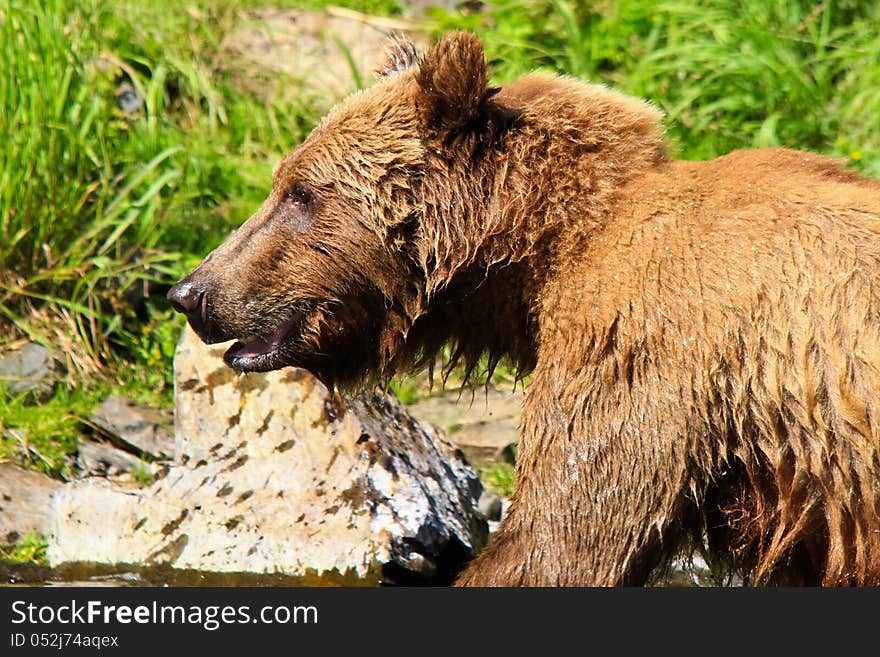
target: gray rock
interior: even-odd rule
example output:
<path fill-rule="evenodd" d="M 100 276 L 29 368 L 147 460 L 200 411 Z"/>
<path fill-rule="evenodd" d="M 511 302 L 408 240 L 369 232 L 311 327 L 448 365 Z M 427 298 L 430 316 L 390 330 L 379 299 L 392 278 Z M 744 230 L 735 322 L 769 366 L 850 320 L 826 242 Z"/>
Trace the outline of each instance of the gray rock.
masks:
<path fill-rule="evenodd" d="M 162 426 L 167 418 L 160 410 L 141 406 L 124 397 L 109 396 L 90 417 L 92 423 L 123 449 L 137 455 L 143 455 L 154 460 L 170 459 L 174 453 L 174 437 Z"/>
<path fill-rule="evenodd" d="M 412 32 L 416 24 L 406 19 L 370 16 L 339 7 L 328 7 L 323 11 L 314 11 L 260 8 L 244 12 L 236 27 L 225 36 L 220 46 L 222 55 L 219 59 L 239 85 L 263 97 L 312 95 L 312 102 L 329 106 L 356 89 L 359 81 L 369 84 L 392 34 L 406 34 L 422 44 L 427 43 L 426 35 Z"/>
<path fill-rule="evenodd" d="M 5 386 L 10 394 L 16 395 L 26 391 L 33 390 L 41 395 L 49 394 L 58 375 L 58 366 L 47 348 L 37 343 L 28 342 L 18 349 L 0 355 L 0 385 Z"/>
<path fill-rule="evenodd" d="M 503 497 L 499 497 L 496 505 L 493 500 L 492 506 L 487 509 L 494 515 L 488 519 L 488 526 L 490 534 L 494 533 L 500 529 L 502 521 L 503 521 L 510 507 L 510 499 Z"/>
<path fill-rule="evenodd" d="M 488 520 L 497 522 L 501 520 L 502 510 L 502 499 L 500 496 L 484 491 L 479 500 L 479 509 Z"/>
<path fill-rule="evenodd" d="M 141 470 L 146 474 L 153 475 L 157 470 L 157 466 L 143 461 L 139 458 L 110 444 L 91 440 L 79 440 L 78 445 L 78 454 L 76 464 L 81 472 L 81 476 L 95 476 L 115 478 L 126 475 L 135 475 Z"/>
<path fill-rule="evenodd" d="M 481 464 L 499 461 L 513 463 L 515 459 L 519 424 L 524 393 L 521 389 L 507 390 L 492 386 L 488 388 L 440 390 L 422 397 L 407 406 L 413 415 L 421 420 L 435 424 L 446 432 L 450 440 L 459 447 L 470 463 Z"/>
<path fill-rule="evenodd" d="M 49 534 L 51 497 L 61 486 L 61 482 L 41 473 L 26 469 L 9 462 L 2 462 L 0 466 L 0 543 L 12 544 L 30 533 L 44 536 Z"/>
<path fill-rule="evenodd" d="M 138 90 L 129 82 L 124 82 L 116 87 L 115 94 L 119 108 L 124 112 L 128 114 L 135 114 L 140 111 L 143 107 L 145 99 Z"/>
<path fill-rule="evenodd" d="M 224 345 L 205 347 L 188 328 L 175 356 L 176 415 L 175 436 L 180 464 L 169 467 L 165 476 L 147 488 L 120 487 L 95 478 L 66 485 L 55 495 L 48 557 L 52 565 L 78 561 L 167 564 L 174 567 L 226 572 L 283 573 L 293 575 L 351 575 L 368 581 L 447 582 L 486 539 L 487 525 L 477 506 L 482 487 L 475 472 L 433 426 L 416 421 L 397 400 L 377 393 L 347 401 L 330 392 L 307 372 L 292 369 L 240 377 L 222 363 Z"/>

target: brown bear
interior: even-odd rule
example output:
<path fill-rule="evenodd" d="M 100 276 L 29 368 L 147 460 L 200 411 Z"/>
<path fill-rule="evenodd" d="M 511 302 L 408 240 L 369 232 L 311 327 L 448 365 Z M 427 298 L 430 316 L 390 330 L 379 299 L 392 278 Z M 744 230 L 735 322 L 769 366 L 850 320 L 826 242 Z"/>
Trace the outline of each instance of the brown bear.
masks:
<path fill-rule="evenodd" d="M 386 381 L 396 372 L 430 363 L 444 344 L 469 373 L 484 355 L 491 370 L 502 357 L 531 378 L 525 400 L 516 470 L 518 488 L 503 526 L 457 581 L 467 585 L 628 585 L 645 583 L 653 568 L 684 545 L 703 542 L 758 584 L 879 585 L 880 573 L 880 185 L 818 155 L 781 149 L 736 152 L 708 162 L 675 161 L 665 154 L 660 113 L 648 103 L 572 79 L 532 74 L 502 88 L 490 86 L 481 44 L 474 35 L 453 32 L 419 57 L 405 40 L 392 44 L 379 82 L 336 106 L 307 139 L 276 166 L 271 194 L 258 211 L 169 293 L 169 299 L 207 343 L 237 339 L 224 358 L 241 373 L 299 365 L 328 383 L 350 389 Z"/>

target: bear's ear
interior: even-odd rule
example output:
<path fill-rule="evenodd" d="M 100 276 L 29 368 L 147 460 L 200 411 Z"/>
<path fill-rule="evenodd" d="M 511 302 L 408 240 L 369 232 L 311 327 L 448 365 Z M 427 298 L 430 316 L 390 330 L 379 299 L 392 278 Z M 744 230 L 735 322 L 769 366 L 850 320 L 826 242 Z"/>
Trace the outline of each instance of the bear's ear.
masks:
<path fill-rule="evenodd" d="M 400 34 L 392 36 L 391 41 L 385 50 L 384 57 L 382 61 L 377 69 L 377 73 L 382 77 L 386 77 L 413 67 L 417 63 L 418 55 L 415 46 L 411 40 Z"/>
<path fill-rule="evenodd" d="M 475 35 L 465 32 L 453 32 L 446 35 L 424 55 L 420 62 L 415 76 L 420 89 L 417 99 L 417 109 L 424 127 L 432 132 L 452 132 L 485 119 L 489 99 L 497 90 L 487 88 L 488 72 L 484 56 L 482 42 Z"/>

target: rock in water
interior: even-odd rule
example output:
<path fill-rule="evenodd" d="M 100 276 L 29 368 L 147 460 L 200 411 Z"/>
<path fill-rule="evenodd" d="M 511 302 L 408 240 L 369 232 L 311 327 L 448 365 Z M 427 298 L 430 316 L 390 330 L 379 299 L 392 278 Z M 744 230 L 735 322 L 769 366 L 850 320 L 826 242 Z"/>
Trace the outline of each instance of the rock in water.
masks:
<path fill-rule="evenodd" d="M 415 421 L 395 398 L 378 393 L 344 401 L 303 370 L 288 369 L 264 374 L 237 375 L 222 363 L 223 346 L 204 346 L 188 327 L 175 355 L 176 414 L 175 425 L 177 460 L 164 477 L 145 489 L 124 488 L 96 479 L 67 484 L 55 495 L 48 557 L 52 565 L 78 561 L 167 564 L 174 567 L 227 572 L 255 572 L 356 577 L 375 582 L 418 583 L 447 583 L 485 541 L 488 527 L 477 506 L 482 487 L 475 472 L 433 426 Z"/>

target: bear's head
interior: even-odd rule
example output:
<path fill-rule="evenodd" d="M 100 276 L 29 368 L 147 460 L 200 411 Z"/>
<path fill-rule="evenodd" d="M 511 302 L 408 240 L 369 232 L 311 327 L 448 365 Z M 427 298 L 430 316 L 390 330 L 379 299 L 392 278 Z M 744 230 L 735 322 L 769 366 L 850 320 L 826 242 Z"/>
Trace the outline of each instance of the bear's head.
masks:
<path fill-rule="evenodd" d="M 302 144 L 282 160 L 275 169 L 271 194 L 254 215 L 169 292 L 168 299 L 206 343 L 238 340 L 225 354 L 226 364 L 239 371 L 266 371 L 290 365 L 305 367 L 329 384 L 359 383 L 368 372 L 386 381 L 405 360 L 424 356 L 425 345 L 413 344 L 410 333 L 415 323 L 429 312 L 433 298 L 452 285 L 476 251 L 473 223 L 490 199 L 491 176 L 484 172 L 514 117 L 494 101 L 480 40 L 468 33 L 452 33 L 419 57 L 410 42 L 397 40 L 389 49 L 378 83 L 337 105 Z"/>

